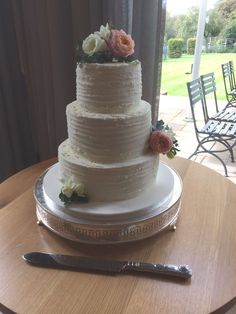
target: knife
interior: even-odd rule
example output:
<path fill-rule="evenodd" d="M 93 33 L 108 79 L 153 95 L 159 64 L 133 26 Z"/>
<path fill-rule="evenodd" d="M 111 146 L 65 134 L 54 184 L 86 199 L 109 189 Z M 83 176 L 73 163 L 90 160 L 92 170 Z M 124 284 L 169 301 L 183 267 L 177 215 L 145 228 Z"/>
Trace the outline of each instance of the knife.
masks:
<path fill-rule="evenodd" d="M 36 266 L 52 268 L 72 270 L 79 271 L 86 271 L 108 273 L 125 273 L 130 271 L 164 275 L 178 277 L 185 279 L 189 279 L 192 275 L 192 271 L 188 265 L 157 264 L 143 262 L 125 261 L 109 260 L 91 257 L 83 256 L 76 256 L 57 254 L 38 252 L 29 252 L 22 256 L 25 261 L 32 265 Z"/>

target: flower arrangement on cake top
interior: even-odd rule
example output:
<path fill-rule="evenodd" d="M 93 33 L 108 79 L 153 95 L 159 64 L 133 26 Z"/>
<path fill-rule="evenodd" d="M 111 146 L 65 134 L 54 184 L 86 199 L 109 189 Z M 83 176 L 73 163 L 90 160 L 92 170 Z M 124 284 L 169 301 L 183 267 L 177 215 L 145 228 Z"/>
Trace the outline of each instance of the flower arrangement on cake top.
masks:
<path fill-rule="evenodd" d="M 152 129 L 149 140 L 149 146 L 152 151 L 152 152 L 166 154 L 168 158 L 173 159 L 179 150 L 178 147 L 178 142 L 176 138 L 175 139 L 175 134 L 169 126 L 165 124 L 163 120 L 158 120 L 160 121 L 157 121 L 155 126 L 152 126 Z"/>
<path fill-rule="evenodd" d="M 77 47 L 77 63 L 96 63 L 119 62 L 130 62 L 135 60 L 134 53 L 134 41 L 129 34 L 127 34 L 122 30 L 112 29 L 110 25 L 107 22 L 106 26 L 101 25 L 100 30 L 95 32 L 91 34 L 86 38 Z"/>

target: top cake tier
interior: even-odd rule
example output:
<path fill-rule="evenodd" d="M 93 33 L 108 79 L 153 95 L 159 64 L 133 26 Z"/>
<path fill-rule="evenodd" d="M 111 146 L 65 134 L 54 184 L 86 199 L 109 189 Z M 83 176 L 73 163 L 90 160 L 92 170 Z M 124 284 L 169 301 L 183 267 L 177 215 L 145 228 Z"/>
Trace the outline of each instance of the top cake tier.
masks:
<path fill-rule="evenodd" d="M 87 64 L 82 63 L 78 64 L 76 72 L 77 77 L 76 81 L 77 91 L 77 101 L 84 110 L 96 113 L 128 113 L 134 110 L 137 105 L 140 102 L 142 90 L 141 71 L 141 65 L 139 61 L 134 61 L 130 63 L 113 63 L 99 64 L 95 63 Z"/>

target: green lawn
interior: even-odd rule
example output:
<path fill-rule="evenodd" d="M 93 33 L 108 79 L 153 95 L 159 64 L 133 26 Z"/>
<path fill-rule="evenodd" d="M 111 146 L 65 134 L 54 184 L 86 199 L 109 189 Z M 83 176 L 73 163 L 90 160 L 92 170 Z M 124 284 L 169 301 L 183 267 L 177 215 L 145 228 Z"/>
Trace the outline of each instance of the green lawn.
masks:
<path fill-rule="evenodd" d="M 186 72 L 190 72 L 194 57 L 189 55 L 184 55 L 180 58 L 163 60 L 162 67 L 162 71 L 161 92 L 166 92 L 170 96 L 187 96 L 187 91 L 186 82 L 191 81 L 192 79 L 192 74 L 185 74 Z M 221 64 L 232 61 L 236 64 L 236 59 L 235 61 L 236 53 L 204 53 L 201 55 L 201 59 L 199 75 L 202 75 L 207 73 L 214 72 L 215 74 L 217 90 L 217 98 L 219 99 L 226 100 L 225 96 L 223 79 L 222 75 Z"/>

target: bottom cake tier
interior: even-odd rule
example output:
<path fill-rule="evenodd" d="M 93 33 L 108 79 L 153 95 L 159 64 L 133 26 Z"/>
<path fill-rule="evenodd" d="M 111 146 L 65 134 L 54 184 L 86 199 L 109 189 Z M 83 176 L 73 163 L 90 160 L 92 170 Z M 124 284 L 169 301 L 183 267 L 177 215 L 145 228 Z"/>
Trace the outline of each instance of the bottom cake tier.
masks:
<path fill-rule="evenodd" d="M 85 192 L 90 200 L 105 201 L 119 200 L 132 198 L 144 192 L 148 187 L 154 183 L 157 173 L 159 162 L 159 155 L 147 154 L 131 160 L 118 163 L 101 164 L 89 161 L 71 149 L 69 140 L 66 140 L 59 146 L 58 155 L 60 170 L 59 176 L 63 183 L 71 177 L 75 178 L 85 187 Z"/>
<path fill-rule="evenodd" d="M 62 185 L 58 179 L 59 165 L 56 164 L 42 174 L 37 180 L 35 186 L 34 194 L 36 202 L 36 210 L 38 221 L 55 233 L 62 237 L 75 241 L 94 244 L 104 244 L 125 242 L 139 240 L 153 235 L 165 229 L 174 227 L 179 213 L 182 190 L 182 181 L 175 171 L 161 162 L 159 170 L 154 184 L 148 188 L 146 192 L 139 195 L 138 197 L 122 201 L 104 202 L 90 202 L 86 204 L 70 204 L 68 207 L 63 205 L 58 196 Z"/>

